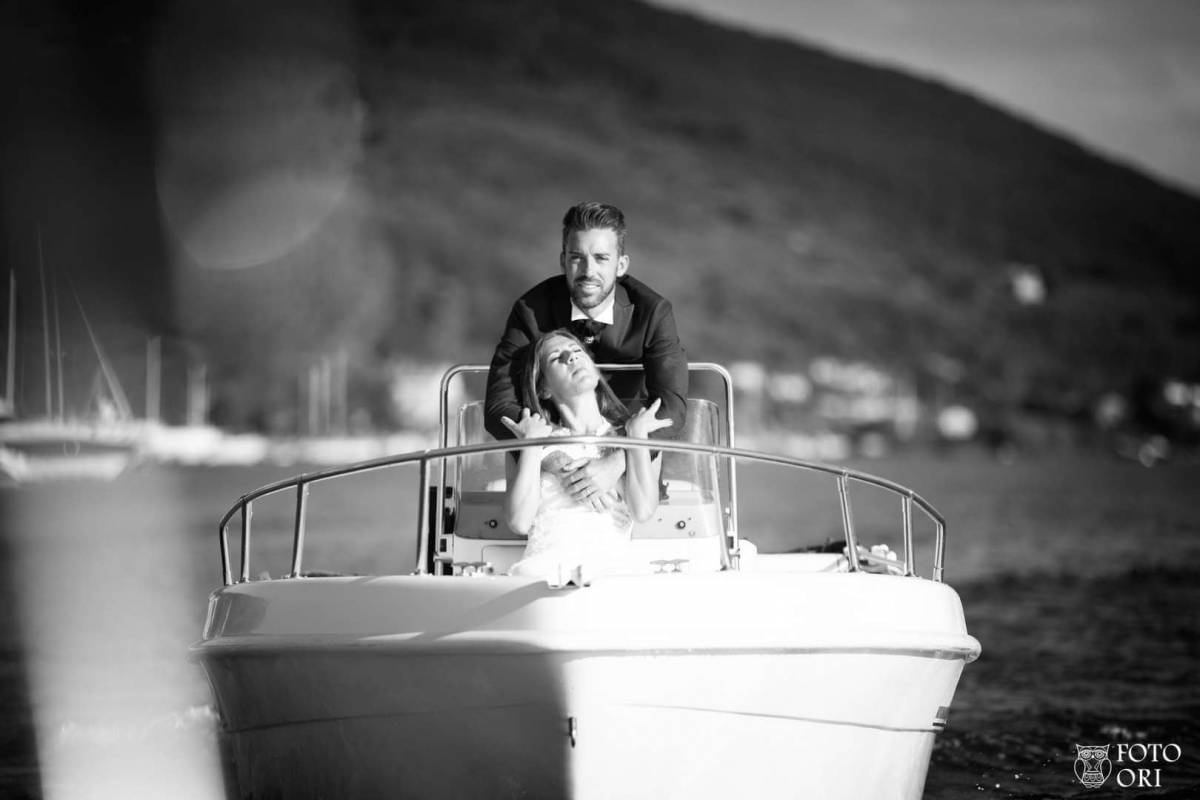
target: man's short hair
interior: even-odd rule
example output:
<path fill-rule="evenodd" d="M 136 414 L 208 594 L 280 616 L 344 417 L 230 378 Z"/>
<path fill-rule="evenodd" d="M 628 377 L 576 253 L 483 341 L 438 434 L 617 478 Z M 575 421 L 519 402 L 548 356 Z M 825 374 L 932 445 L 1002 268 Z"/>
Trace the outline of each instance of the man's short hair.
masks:
<path fill-rule="evenodd" d="M 624 216 L 620 209 L 612 205 L 598 202 L 584 202 L 571 207 L 566 213 L 563 219 L 562 250 L 565 254 L 567 241 L 572 232 L 596 229 L 613 229 L 617 235 L 618 255 L 624 255 L 624 245 L 626 230 Z"/>

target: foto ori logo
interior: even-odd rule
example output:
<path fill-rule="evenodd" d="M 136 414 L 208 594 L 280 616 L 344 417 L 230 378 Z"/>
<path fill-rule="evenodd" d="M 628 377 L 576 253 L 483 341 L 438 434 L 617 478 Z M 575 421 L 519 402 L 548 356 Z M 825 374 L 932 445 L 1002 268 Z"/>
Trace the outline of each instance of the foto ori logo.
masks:
<path fill-rule="evenodd" d="M 1109 745 L 1076 745 L 1077 755 L 1074 766 L 1076 776 L 1086 788 L 1097 788 L 1103 785 L 1109 776 L 1112 768 L 1108 757 Z"/>
<path fill-rule="evenodd" d="M 1182 749 L 1178 744 L 1144 743 L 1117 743 L 1114 761 L 1117 765 L 1115 783 L 1122 788 L 1158 788 L 1162 786 L 1162 769 L 1159 764 L 1174 764 L 1181 759 Z M 1113 765 L 1109 758 L 1110 745 L 1076 745 L 1077 754 L 1074 766 L 1076 776 L 1086 789 L 1097 788 L 1103 785 L 1113 772 Z"/>

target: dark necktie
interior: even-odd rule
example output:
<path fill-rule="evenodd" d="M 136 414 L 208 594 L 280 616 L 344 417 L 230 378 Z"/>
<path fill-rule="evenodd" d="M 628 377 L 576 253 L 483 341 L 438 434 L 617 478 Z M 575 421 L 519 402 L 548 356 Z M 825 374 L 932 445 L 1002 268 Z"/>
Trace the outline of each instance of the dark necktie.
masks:
<path fill-rule="evenodd" d="M 598 340 L 603 330 L 607 324 L 589 319 L 585 320 L 574 320 L 571 324 L 571 331 L 586 345 L 590 347 Z"/>

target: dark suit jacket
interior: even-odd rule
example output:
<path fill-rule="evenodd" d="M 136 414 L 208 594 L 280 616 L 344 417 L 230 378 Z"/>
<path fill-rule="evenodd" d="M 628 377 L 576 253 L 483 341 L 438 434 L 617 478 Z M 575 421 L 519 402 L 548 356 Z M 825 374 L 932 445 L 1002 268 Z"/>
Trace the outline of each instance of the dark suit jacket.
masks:
<path fill-rule="evenodd" d="M 639 281 L 626 275 L 618 278 L 614 293 L 613 324 L 606 326 L 589 349 L 598 363 L 642 363 L 645 374 L 630 372 L 615 372 L 607 376 L 614 392 L 634 410 L 656 398 L 662 399 L 657 417 L 673 419 L 673 425 L 651 434 L 657 438 L 673 438 L 684 425 L 688 384 L 687 360 L 679 340 L 670 302 Z M 513 438 L 512 434 L 500 421 L 503 416 L 518 420 L 521 410 L 514 381 L 520 379 L 514 370 L 514 358 L 524 356 L 524 349 L 541 334 L 570 326 L 571 302 L 568 286 L 564 276 L 560 274 L 539 283 L 516 301 L 510 313 L 490 365 L 485 404 L 485 427 L 497 439 Z"/>

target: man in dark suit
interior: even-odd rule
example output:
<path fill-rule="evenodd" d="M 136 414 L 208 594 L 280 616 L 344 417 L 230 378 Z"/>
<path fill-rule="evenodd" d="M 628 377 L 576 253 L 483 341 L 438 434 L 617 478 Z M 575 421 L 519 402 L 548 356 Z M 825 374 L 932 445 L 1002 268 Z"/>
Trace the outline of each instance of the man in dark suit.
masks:
<path fill-rule="evenodd" d="M 686 357 L 678 337 L 670 302 L 628 274 L 629 260 L 624 247 L 626 227 L 622 211 L 608 204 L 586 202 L 568 209 L 563 221 L 563 242 L 560 260 L 563 276 L 553 276 L 533 287 L 514 303 L 490 366 L 485 404 L 485 427 L 497 439 L 513 438 L 501 418 L 519 419 L 521 410 L 514 384 L 514 362 L 537 336 L 563 327 L 573 330 L 589 348 L 598 363 L 642 363 L 645 372 L 615 372 L 608 376 L 614 392 L 634 409 L 660 398 L 659 419 L 669 419 L 674 423 L 651 436 L 673 438 L 685 423 L 688 376 Z M 608 480 L 599 476 L 596 465 L 583 478 L 606 490 Z M 618 472 L 615 462 L 606 475 L 615 482 L 623 470 L 623 458 Z"/>

